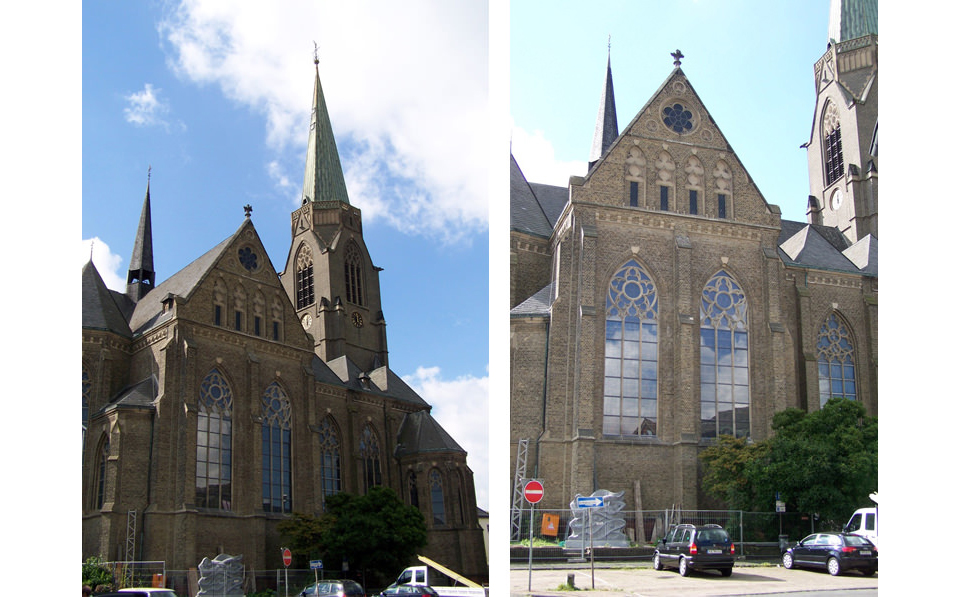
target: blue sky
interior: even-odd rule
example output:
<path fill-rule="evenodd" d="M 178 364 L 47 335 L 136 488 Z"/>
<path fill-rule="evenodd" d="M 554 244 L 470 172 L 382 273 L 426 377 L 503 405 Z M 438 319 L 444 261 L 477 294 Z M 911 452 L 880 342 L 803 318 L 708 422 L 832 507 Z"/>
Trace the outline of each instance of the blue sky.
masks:
<path fill-rule="evenodd" d="M 510 4 L 510 115 L 513 121 L 512 150 L 529 181 L 565 185 L 570 174 L 585 175 L 606 68 L 609 43 L 618 121 L 622 131 L 674 69 L 671 53 L 680 48 L 684 56 L 681 68 L 769 203 L 779 205 L 786 219 L 805 221 L 806 198 L 809 194 L 806 151 L 799 146 L 809 140 L 815 100 L 813 65 L 826 50 L 829 0 L 806 0 L 802 2 L 772 2 L 768 0 L 676 0 L 669 2 L 642 0 L 614 0 L 600 4 L 575 0 L 523 0 Z"/>
<path fill-rule="evenodd" d="M 234 232 L 242 224 L 245 204 L 253 206 L 253 221 L 276 270 L 284 269 L 290 242 L 290 213 L 299 206 L 314 78 L 314 42 L 318 46 L 320 74 L 352 203 L 363 211 L 365 241 L 380 275 L 391 367 L 434 405 L 434 415 L 469 453 L 468 463 L 475 471 L 479 506 L 487 508 L 488 301 L 487 42 L 486 2 L 447 3 L 435 0 L 404 3 L 405 9 L 386 3 L 342 7 L 337 3 L 295 2 L 265 3 L 84 1 L 82 19 L 82 239 L 78 247 L 78 262 L 92 257 L 109 287 L 122 290 L 150 170 L 154 260 L 159 284 Z"/>

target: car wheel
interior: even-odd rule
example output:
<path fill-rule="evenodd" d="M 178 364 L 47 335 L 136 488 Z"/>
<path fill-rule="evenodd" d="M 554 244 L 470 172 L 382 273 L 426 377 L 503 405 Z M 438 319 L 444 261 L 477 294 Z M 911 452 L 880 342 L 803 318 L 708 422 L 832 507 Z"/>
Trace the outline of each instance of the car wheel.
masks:
<path fill-rule="evenodd" d="M 873 567 L 869 568 L 863 569 L 861 571 L 864 576 L 870 577 L 877 573 L 877 568 Z"/>
<path fill-rule="evenodd" d="M 840 574 L 840 564 L 838 559 L 834 557 L 830 557 L 827 563 L 827 567 L 828 571 L 831 575 L 836 576 Z"/>
<path fill-rule="evenodd" d="M 732 574 L 732 568 L 722 568 L 721 570 L 720 568 L 721 575 L 724 577 L 730 577 Z"/>
<path fill-rule="evenodd" d="M 660 554 L 655 552 L 653 560 L 653 568 L 658 571 L 662 570 L 663 569 L 663 565 L 660 558 Z"/>
<path fill-rule="evenodd" d="M 794 562 L 792 554 L 789 552 L 785 552 L 782 557 L 783 567 L 787 569 L 792 569 L 794 566 Z"/>
<path fill-rule="evenodd" d="M 685 577 L 690 574 L 690 569 L 687 562 L 686 558 L 681 556 L 679 560 L 679 571 L 680 575 Z"/>

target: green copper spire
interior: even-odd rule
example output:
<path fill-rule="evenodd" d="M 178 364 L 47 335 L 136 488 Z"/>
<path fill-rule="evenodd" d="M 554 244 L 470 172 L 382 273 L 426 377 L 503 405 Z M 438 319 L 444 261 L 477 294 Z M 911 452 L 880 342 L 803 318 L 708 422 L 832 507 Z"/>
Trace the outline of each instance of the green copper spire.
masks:
<path fill-rule="evenodd" d="M 878 33 L 878 0 L 831 0 L 828 36 L 828 42 L 837 43 L 864 36 Z"/>
<path fill-rule="evenodd" d="M 309 202 L 323 202 L 336 201 L 349 204 L 349 200 L 337 149 L 319 77 L 319 60 L 315 53 L 315 85 L 306 157 L 306 163 L 302 196 L 302 204 Z"/>

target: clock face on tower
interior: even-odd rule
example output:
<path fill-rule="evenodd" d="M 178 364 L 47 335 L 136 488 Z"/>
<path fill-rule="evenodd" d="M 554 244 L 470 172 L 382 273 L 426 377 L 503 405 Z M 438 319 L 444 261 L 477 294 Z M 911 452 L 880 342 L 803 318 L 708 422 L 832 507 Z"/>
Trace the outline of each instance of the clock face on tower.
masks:
<path fill-rule="evenodd" d="M 362 315 L 358 312 L 353 312 L 351 316 L 352 321 L 354 326 L 358 328 L 363 326 L 363 320 Z"/>
<path fill-rule="evenodd" d="M 831 206 L 833 210 L 839 209 L 843 201 L 843 196 L 842 191 L 838 189 L 833 192 L 831 199 Z"/>
<path fill-rule="evenodd" d="M 303 316 L 301 320 L 302 325 L 305 330 L 310 328 L 312 324 L 312 316 L 308 313 Z"/>

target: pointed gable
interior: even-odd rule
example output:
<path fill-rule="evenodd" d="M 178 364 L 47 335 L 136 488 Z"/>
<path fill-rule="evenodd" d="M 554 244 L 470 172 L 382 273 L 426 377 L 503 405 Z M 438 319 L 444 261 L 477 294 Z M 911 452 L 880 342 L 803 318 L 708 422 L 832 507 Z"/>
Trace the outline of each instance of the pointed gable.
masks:
<path fill-rule="evenodd" d="M 510 159 L 510 227 L 514 230 L 547 238 L 551 236 L 555 219 L 551 222 L 531 186 L 526 179 L 511 152 Z"/>
<path fill-rule="evenodd" d="M 668 212 L 765 225 L 777 225 L 779 218 L 779 207 L 768 204 L 682 70 L 677 66 L 616 139 L 607 153 L 588 174 L 583 183 L 572 188 L 573 200 L 621 206 L 632 205 L 628 194 L 629 182 L 636 183 L 636 208 L 661 211 L 661 187 L 667 187 Z M 724 195 L 724 208 L 706 208 L 707 202 L 702 200 L 694 211 L 687 201 L 690 190 L 696 190 L 699 197 L 715 201 L 718 194 Z"/>

